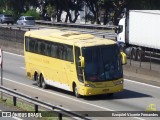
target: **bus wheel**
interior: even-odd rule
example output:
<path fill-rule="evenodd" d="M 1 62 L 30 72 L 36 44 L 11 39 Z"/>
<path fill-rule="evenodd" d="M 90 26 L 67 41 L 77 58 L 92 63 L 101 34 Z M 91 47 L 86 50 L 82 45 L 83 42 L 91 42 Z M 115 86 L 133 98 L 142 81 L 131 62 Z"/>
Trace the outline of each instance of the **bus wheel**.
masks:
<path fill-rule="evenodd" d="M 42 87 L 41 81 L 37 73 L 36 78 L 37 86 L 40 87 Z"/>
<path fill-rule="evenodd" d="M 78 93 L 78 89 L 76 84 L 74 84 L 74 93 L 77 98 L 80 98 L 80 95 Z"/>
<path fill-rule="evenodd" d="M 40 78 L 42 80 L 40 80 L 42 83 L 42 88 L 45 89 L 47 88 L 47 86 L 44 80 L 43 74 Z"/>

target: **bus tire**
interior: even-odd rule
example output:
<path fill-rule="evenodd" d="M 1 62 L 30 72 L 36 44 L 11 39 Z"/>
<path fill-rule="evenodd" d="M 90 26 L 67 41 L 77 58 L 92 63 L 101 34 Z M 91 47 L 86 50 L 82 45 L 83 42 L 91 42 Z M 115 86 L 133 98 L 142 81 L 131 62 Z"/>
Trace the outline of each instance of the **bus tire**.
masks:
<path fill-rule="evenodd" d="M 44 78 L 42 74 L 40 78 L 42 80 L 40 80 L 42 84 L 42 88 L 45 89 L 47 88 L 47 86 L 44 80 Z"/>
<path fill-rule="evenodd" d="M 78 98 L 80 98 L 80 94 L 78 93 L 78 89 L 76 84 L 73 85 L 74 89 L 73 87 L 74 93 L 74 95 Z"/>
<path fill-rule="evenodd" d="M 39 75 L 37 73 L 35 78 L 36 78 L 37 85 L 38 87 L 42 87 L 41 81 Z"/>

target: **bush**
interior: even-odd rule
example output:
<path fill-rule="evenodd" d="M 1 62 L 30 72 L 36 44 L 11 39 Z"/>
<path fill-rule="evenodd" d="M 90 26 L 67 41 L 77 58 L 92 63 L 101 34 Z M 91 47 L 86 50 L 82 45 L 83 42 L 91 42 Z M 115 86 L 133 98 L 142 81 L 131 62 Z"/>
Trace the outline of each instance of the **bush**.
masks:
<path fill-rule="evenodd" d="M 41 19 L 41 17 L 39 13 L 37 13 L 35 9 L 31 9 L 33 10 L 29 10 L 25 13 L 20 14 L 23 16 L 32 16 L 37 20 Z"/>
<path fill-rule="evenodd" d="M 4 13 L 3 12 L 3 9 L 0 9 L 0 14 Z"/>
<path fill-rule="evenodd" d="M 3 12 L 3 11 L 2 9 L 2 13 L 0 9 L 0 13 L 12 15 L 15 21 L 17 19 L 18 15 L 16 11 L 14 10 L 7 10 Z"/>

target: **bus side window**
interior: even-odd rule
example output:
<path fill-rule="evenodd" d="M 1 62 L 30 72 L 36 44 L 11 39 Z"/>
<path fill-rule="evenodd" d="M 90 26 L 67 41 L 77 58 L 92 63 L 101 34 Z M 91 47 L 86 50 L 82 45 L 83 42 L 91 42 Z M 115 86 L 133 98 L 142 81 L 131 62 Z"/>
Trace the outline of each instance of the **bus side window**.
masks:
<path fill-rule="evenodd" d="M 34 52 L 35 50 L 34 49 L 35 45 L 35 41 L 32 39 L 30 39 L 29 42 L 29 50 L 30 52 Z"/>
<path fill-rule="evenodd" d="M 52 44 L 51 47 L 51 57 L 56 58 L 57 58 L 57 48 L 58 48 L 56 44 Z"/>
<path fill-rule="evenodd" d="M 67 61 L 73 62 L 73 50 L 72 46 L 64 45 L 63 54 L 63 59 Z"/>
<path fill-rule="evenodd" d="M 40 44 L 40 53 L 43 55 L 45 55 L 45 50 L 46 52 L 45 48 L 45 44 L 46 43 L 42 42 Z"/>
<path fill-rule="evenodd" d="M 29 37 L 25 37 L 25 50 L 28 51 L 29 51 Z"/>
<path fill-rule="evenodd" d="M 36 53 L 39 53 L 38 48 L 38 43 L 39 43 L 36 39 L 35 44 L 34 52 Z"/>
<path fill-rule="evenodd" d="M 64 45 L 63 50 L 63 60 L 69 61 L 68 60 L 67 55 L 68 57 L 67 52 L 67 45 Z"/>
<path fill-rule="evenodd" d="M 63 55 L 64 47 L 61 45 L 59 45 L 58 48 L 58 57 L 59 59 L 63 59 Z"/>
<path fill-rule="evenodd" d="M 67 61 L 73 62 L 74 61 L 73 58 L 73 50 L 72 46 L 68 46 L 67 49 L 67 54 L 66 55 Z"/>
<path fill-rule="evenodd" d="M 47 42 L 46 47 L 46 54 L 47 56 L 51 56 L 51 43 Z"/>

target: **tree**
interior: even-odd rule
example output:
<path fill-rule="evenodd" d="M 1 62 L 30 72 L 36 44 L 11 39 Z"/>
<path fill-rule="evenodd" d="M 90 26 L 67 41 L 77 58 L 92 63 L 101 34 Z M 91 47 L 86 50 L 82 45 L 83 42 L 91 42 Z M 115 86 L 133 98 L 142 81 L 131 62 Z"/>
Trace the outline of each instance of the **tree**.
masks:
<path fill-rule="evenodd" d="M 52 20 L 54 18 L 56 18 L 56 10 L 55 6 L 54 6 L 50 4 L 47 6 L 46 5 L 46 10 L 48 15 L 51 19 Z"/>
<path fill-rule="evenodd" d="M 99 12 L 99 8 L 100 0 L 85 0 L 86 3 L 92 13 L 94 17 L 93 21 L 94 21 L 98 24 L 100 24 Z"/>
<path fill-rule="evenodd" d="M 120 17 L 122 16 L 120 16 L 122 12 L 126 6 L 126 1 L 124 0 L 115 0 L 113 1 L 114 11 L 114 20 L 113 20 L 115 25 L 118 25 L 118 20 L 119 22 L 118 18 Z"/>
<path fill-rule="evenodd" d="M 56 3 L 57 7 L 57 16 L 59 17 L 57 17 L 59 21 L 60 16 L 62 13 L 62 11 L 64 11 L 68 14 L 66 14 L 65 22 L 68 22 L 69 19 L 69 22 L 74 23 L 75 23 L 79 15 L 79 11 L 80 11 L 82 10 L 83 0 L 58 0 L 56 1 L 57 5 Z M 74 16 L 71 15 L 71 13 L 74 13 Z"/>

